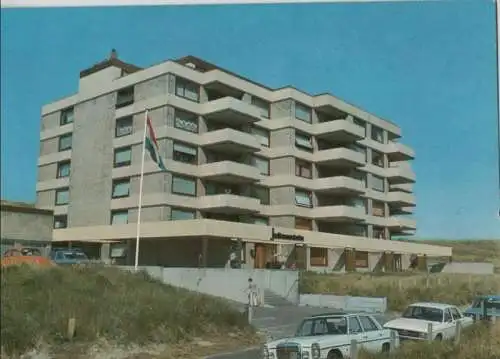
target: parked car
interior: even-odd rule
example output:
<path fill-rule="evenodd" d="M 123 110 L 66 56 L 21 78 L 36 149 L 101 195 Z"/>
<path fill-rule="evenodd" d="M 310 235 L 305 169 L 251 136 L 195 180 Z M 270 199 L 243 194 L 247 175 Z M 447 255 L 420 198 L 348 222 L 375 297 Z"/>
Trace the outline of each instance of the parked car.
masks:
<path fill-rule="evenodd" d="M 500 315 L 500 294 L 498 295 L 485 295 L 477 296 L 472 303 L 464 312 L 465 315 L 474 319 L 490 319 L 494 316 L 499 319 Z"/>
<path fill-rule="evenodd" d="M 401 317 L 387 322 L 383 327 L 398 331 L 401 341 L 406 340 L 424 340 L 429 339 L 430 335 L 428 331 L 429 324 L 432 324 L 432 340 L 452 339 L 455 335 L 456 327 L 458 321 L 464 327 L 471 325 L 474 321 L 470 318 L 465 316 L 458 307 L 450 304 L 432 303 L 416 303 L 407 307 L 404 311 Z"/>
<path fill-rule="evenodd" d="M 263 359 L 296 359 L 300 358 L 315 359 L 338 359 L 351 357 L 351 340 L 355 339 L 359 343 L 359 347 L 370 352 L 388 352 L 398 347 L 399 343 L 397 332 L 393 333 L 393 348 L 391 344 L 391 330 L 383 328 L 381 324 L 372 316 L 368 314 L 328 313 L 305 318 L 299 326 L 294 337 L 271 341 L 265 344 L 263 348 Z"/>
<path fill-rule="evenodd" d="M 87 255 L 80 249 L 54 249 L 51 253 L 51 258 L 56 264 L 61 265 L 68 265 L 85 264 L 89 263 L 89 259 Z"/>
<path fill-rule="evenodd" d="M 51 260 L 42 254 L 38 248 L 27 247 L 9 248 L 3 255 L 1 261 L 1 267 L 4 267 L 14 265 L 29 264 L 48 267 L 55 265 Z"/>

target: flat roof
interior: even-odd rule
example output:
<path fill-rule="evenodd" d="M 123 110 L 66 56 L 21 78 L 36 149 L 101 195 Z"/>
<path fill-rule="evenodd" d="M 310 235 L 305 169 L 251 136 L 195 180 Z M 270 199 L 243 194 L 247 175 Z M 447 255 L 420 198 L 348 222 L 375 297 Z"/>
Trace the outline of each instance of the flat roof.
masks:
<path fill-rule="evenodd" d="M 1 211 L 7 211 L 21 213 L 41 214 L 44 215 L 53 215 L 53 211 L 48 209 L 44 209 L 38 208 L 33 203 L 20 202 L 4 200 L 0 200 L 0 207 Z"/>

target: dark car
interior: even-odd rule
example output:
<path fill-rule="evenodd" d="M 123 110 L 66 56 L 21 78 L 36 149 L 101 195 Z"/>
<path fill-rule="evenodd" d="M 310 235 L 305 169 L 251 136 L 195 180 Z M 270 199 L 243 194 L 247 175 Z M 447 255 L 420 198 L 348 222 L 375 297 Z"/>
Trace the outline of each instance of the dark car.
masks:
<path fill-rule="evenodd" d="M 56 264 L 61 265 L 85 264 L 89 263 L 89 259 L 87 255 L 83 251 L 79 249 L 54 249 L 51 253 L 51 258 Z"/>

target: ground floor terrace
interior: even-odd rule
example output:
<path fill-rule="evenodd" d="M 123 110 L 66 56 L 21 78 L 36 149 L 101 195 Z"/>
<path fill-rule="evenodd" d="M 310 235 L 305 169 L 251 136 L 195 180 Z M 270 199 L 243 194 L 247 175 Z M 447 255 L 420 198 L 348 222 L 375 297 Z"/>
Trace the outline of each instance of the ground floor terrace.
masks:
<path fill-rule="evenodd" d="M 426 270 L 428 258 L 444 257 L 451 260 L 452 252 L 451 247 L 341 235 L 292 228 L 278 227 L 203 219 L 165 222 L 146 222 L 141 224 L 139 247 L 139 266 L 195 267 L 272 268 L 290 268 L 320 271 L 400 271 L 412 268 Z M 54 231 L 53 246 L 77 246 L 99 255 L 101 259 L 110 260 L 114 263 L 124 265 L 133 265 L 135 258 L 137 224 L 118 225 L 67 228 Z"/>

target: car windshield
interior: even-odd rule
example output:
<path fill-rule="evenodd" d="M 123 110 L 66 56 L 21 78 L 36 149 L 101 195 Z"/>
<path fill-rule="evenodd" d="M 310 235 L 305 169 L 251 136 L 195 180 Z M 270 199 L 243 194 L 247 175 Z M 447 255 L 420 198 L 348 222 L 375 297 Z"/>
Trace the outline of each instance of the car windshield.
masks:
<path fill-rule="evenodd" d="M 409 306 L 403 313 L 402 317 L 405 318 L 424 320 L 436 322 L 443 322 L 443 310 L 438 308 L 419 306 Z"/>
<path fill-rule="evenodd" d="M 303 321 L 299 327 L 296 333 L 297 337 L 311 336 L 324 335 L 342 335 L 347 333 L 347 322 L 346 317 L 342 316 L 334 316 L 330 317 L 326 317 L 310 318 Z"/>
<path fill-rule="evenodd" d="M 480 308 L 481 308 L 481 303 L 484 302 L 484 305 L 486 309 L 491 309 L 495 308 L 496 310 L 500 310 L 500 302 L 493 299 L 494 298 L 491 298 L 487 299 L 477 299 L 473 302 L 471 307 L 475 309 Z"/>
<path fill-rule="evenodd" d="M 78 252 L 74 251 L 76 252 L 63 252 L 64 258 L 67 259 L 87 259 L 87 256 L 82 252 Z"/>

